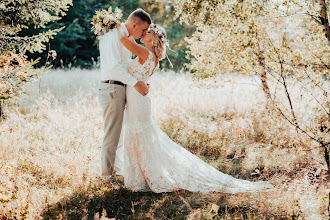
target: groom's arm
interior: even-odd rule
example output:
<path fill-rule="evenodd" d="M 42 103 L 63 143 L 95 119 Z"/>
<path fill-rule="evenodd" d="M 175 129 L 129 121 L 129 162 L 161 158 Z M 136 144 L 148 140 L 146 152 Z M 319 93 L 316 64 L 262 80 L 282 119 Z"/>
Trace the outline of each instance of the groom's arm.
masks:
<path fill-rule="evenodd" d="M 125 84 L 133 86 L 139 81 L 131 75 L 126 69 L 121 62 L 120 53 L 120 43 L 116 35 L 118 35 L 115 33 L 111 33 L 113 34 L 110 39 L 108 39 L 109 46 L 107 52 L 110 68 L 109 68 L 113 75 L 114 73 L 117 79 Z"/>

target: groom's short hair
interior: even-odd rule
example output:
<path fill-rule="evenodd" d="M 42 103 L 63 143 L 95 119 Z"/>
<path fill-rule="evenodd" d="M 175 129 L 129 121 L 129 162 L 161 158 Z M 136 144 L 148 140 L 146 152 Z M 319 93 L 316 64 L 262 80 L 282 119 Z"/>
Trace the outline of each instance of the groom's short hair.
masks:
<path fill-rule="evenodd" d="M 129 15 L 128 20 L 132 21 L 136 23 L 137 23 L 136 18 L 140 19 L 143 22 L 148 22 L 146 23 L 151 24 L 151 18 L 149 14 L 147 12 L 140 8 L 138 8 Z"/>

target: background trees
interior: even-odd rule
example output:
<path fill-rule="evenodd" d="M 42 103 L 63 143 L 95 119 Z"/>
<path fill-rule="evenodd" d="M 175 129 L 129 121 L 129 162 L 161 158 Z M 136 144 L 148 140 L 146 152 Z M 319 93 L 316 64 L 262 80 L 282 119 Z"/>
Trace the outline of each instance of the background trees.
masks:
<path fill-rule="evenodd" d="M 89 1 L 83 0 L 73 0 L 73 6 L 68 11 L 66 16 L 62 20 L 45 27 L 44 31 L 50 29 L 65 27 L 56 37 L 49 42 L 49 47 L 53 50 L 57 50 L 57 59 L 52 63 L 54 67 L 58 67 L 67 68 L 72 66 L 74 67 L 89 68 L 93 66 L 93 61 L 96 61 L 99 54 L 97 47 L 97 44 L 95 36 L 91 31 L 91 20 L 96 10 L 109 7 L 111 2 L 107 0 L 100 0 L 102 1 L 94 0 Z M 43 62 L 47 59 L 47 52 L 45 51 L 35 54 L 29 54 L 30 59 L 40 57 Z M 35 31 L 33 30 L 28 30 L 28 32 Z"/>
<path fill-rule="evenodd" d="M 0 118 L 2 114 L 1 107 L 2 99 L 6 99 L 13 96 L 21 85 L 33 75 L 38 73 L 38 71 L 27 71 L 35 62 L 27 61 L 25 55 L 28 51 L 31 54 L 37 52 L 43 52 L 46 48 L 46 43 L 65 27 L 49 28 L 46 30 L 36 32 L 34 31 L 25 31 L 45 28 L 47 24 L 59 20 L 65 13 L 72 4 L 72 0 L 61 0 L 57 1 L 53 0 L 38 1 L 22 0 L 3 0 L 0 4 L 0 102 Z M 49 56 L 55 57 L 55 50 L 50 54 L 46 53 L 46 57 L 49 58 Z"/>

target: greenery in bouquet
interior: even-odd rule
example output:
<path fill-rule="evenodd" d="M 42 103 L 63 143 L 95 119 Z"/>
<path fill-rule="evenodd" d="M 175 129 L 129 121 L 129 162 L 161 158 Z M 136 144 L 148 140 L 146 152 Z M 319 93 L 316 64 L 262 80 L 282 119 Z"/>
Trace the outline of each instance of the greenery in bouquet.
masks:
<path fill-rule="evenodd" d="M 91 24 L 93 25 L 92 27 L 92 31 L 97 37 L 99 39 L 106 33 L 110 30 L 114 28 L 116 23 L 118 23 L 120 19 L 121 19 L 123 15 L 121 10 L 119 8 L 115 8 L 114 12 L 113 13 L 112 8 L 111 6 L 106 10 L 96 11 L 96 14 L 93 16 Z"/>

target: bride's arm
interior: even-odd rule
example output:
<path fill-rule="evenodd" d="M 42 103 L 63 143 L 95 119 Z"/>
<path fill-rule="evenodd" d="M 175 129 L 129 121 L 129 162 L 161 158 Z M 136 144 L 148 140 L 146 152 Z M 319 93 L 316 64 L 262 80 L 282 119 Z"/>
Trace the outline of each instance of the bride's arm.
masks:
<path fill-rule="evenodd" d="M 134 42 L 130 40 L 130 39 L 125 36 L 120 36 L 120 34 L 119 34 L 120 40 L 123 45 L 130 51 L 137 56 L 143 60 L 147 60 L 147 59 L 149 55 L 149 50 L 147 49 L 143 46 L 138 44 L 134 41 Z M 117 23 L 118 34 L 119 32 L 120 24 L 119 25 Z"/>

